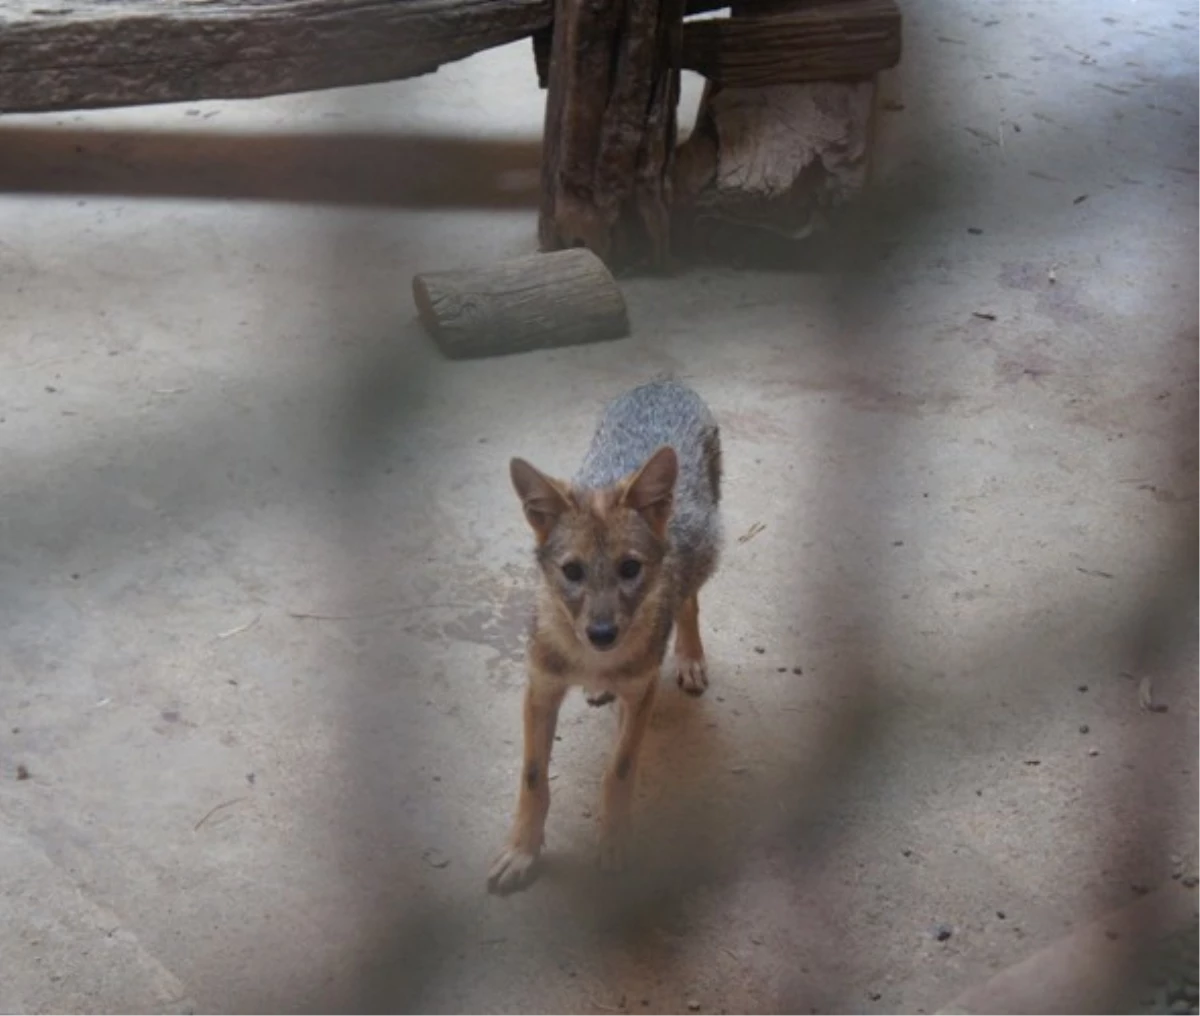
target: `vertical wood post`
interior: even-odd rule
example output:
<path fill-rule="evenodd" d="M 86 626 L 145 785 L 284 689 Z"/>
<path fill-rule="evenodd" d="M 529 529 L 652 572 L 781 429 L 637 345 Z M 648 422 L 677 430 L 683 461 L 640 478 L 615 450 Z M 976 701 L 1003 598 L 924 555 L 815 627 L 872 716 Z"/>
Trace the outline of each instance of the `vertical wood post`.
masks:
<path fill-rule="evenodd" d="M 648 259 L 655 268 L 667 267 L 670 251 L 671 174 L 674 156 L 684 0 L 556 0 L 545 123 L 539 238 L 543 251 L 584 245 L 613 266 Z"/>

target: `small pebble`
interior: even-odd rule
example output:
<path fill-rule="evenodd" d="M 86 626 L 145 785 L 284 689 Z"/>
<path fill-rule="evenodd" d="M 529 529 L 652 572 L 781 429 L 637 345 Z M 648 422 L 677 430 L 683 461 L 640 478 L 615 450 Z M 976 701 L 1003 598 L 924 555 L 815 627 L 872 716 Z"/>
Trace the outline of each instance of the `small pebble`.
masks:
<path fill-rule="evenodd" d="M 1191 875 L 1181 879 L 1181 884 L 1188 888 L 1196 888 L 1200 881 L 1195 875 Z"/>
<path fill-rule="evenodd" d="M 761 646 L 754 646 L 754 652 L 758 654 L 765 654 L 765 647 Z"/>
<path fill-rule="evenodd" d="M 996 915 L 998 919 L 1002 920 L 1006 920 L 1006 913 L 1003 911 L 996 911 Z"/>
<path fill-rule="evenodd" d="M 1098 749 L 1093 748 L 1088 750 L 1088 755 L 1091 757 L 1096 757 L 1099 753 Z"/>
<path fill-rule="evenodd" d="M 1086 684 L 1079 684 L 1077 690 L 1081 693 L 1085 693 L 1089 690 L 1089 686 Z"/>
<path fill-rule="evenodd" d="M 16 780 L 21 781 L 28 780 L 30 777 L 30 773 L 27 767 L 23 764 L 18 764 L 16 771 Z"/>
<path fill-rule="evenodd" d="M 687 1007 L 690 1011 L 695 1012 L 700 1010 L 700 1005 L 699 1001 L 693 1000 L 689 1000 L 687 1003 Z"/>
<path fill-rule="evenodd" d="M 984 231 L 980 228 L 976 227 L 968 227 L 967 232 L 971 235 L 982 235 Z"/>
<path fill-rule="evenodd" d="M 938 942 L 946 942 L 952 935 L 952 930 L 950 926 L 945 924 L 940 924 L 934 927 L 934 936 Z"/>
<path fill-rule="evenodd" d="M 777 672 L 780 673 L 786 673 L 787 671 L 787 667 L 783 666 L 779 666 L 781 667 L 777 667 Z"/>
<path fill-rule="evenodd" d="M 1090 727 L 1086 724 L 1081 724 L 1078 729 L 1080 734 L 1087 735 L 1090 731 Z"/>
<path fill-rule="evenodd" d="M 882 996 L 880 992 L 872 991 L 868 993 L 868 997 L 870 1001 L 879 1001 Z"/>
<path fill-rule="evenodd" d="M 796 666 L 792 668 L 792 673 L 795 675 L 802 675 L 803 672 L 801 666 Z"/>

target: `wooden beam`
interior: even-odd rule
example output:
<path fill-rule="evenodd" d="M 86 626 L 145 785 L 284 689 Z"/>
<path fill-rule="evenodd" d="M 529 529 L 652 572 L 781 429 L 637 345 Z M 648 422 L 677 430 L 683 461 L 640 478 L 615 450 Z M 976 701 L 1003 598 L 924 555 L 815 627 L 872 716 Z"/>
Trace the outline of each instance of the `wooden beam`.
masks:
<path fill-rule="evenodd" d="M 529 35 L 552 20 L 552 0 L 207 0 L 0 0 L 0 113 L 60 110 L 225 98 L 245 98 L 387 81 L 429 73 L 444 64 Z"/>
<path fill-rule="evenodd" d="M 752 87 L 820 81 L 862 79 L 898 64 L 901 56 L 901 13 L 894 0 L 843 0 L 793 9 L 786 13 L 757 13 L 752 3 L 744 16 L 688 22 L 683 28 L 682 67 L 698 72 L 723 87 Z"/>
<path fill-rule="evenodd" d="M 584 245 L 609 263 L 629 263 L 647 255 L 654 267 L 665 267 L 669 256 L 670 180 L 674 154 L 679 83 L 678 59 L 685 0 L 557 0 L 543 143 L 543 197 L 539 218 L 539 238 L 544 251 Z"/>
<path fill-rule="evenodd" d="M 413 292 L 421 320 L 445 355 L 453 359 L 484 357 L 622 338 L 630 332 L 624 298 L 604 263 L 590 251 L 578 249 L 515 258 L 472 270 L 424 273 L 413 278 Z"/>

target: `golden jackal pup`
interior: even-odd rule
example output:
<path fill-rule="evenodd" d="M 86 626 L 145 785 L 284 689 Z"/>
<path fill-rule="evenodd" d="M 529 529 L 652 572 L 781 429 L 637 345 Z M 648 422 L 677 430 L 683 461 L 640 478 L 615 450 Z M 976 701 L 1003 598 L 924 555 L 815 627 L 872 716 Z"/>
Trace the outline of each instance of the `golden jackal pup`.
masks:
<path fill-rule="evenodd" d="M 656 692 L 659 673 L 673 626 L 677 684 L 690 694 L 701 695 L 708 683 L 698 623 L 698 591 L 716 568 L 721 536 L 719 513 L 721 462 L 719 429 L 705 403 L 691 390 L 675 382 L 654 382 L 624 394 L 606 408 L 579 472 L 571 483 L 550 478 L 520 458 L 511 460 L 510 475 L 534 535 L 541 579 L 528 651 L 528 676 L 524 702 L 524 759 L 516 816 L 508 843 L 489 871 L 489 889 L 502 893 L 519 888 L 529 880 L 543 843 L 549 800 L 548 771 L 558 712 L 570 687 L 581 686 L 594 706 L 617 699 L 620 713 L 617 749 L 604 779 L 599 862 L 606 869 L 620 868 L 623 859 L 637 762 Z"/>

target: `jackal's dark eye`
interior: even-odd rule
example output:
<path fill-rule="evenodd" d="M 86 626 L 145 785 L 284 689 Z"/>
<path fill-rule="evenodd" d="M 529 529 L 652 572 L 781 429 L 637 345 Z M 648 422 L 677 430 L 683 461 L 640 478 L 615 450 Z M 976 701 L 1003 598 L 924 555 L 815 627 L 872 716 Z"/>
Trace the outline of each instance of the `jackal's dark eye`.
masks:
<path fill-rule="evenodd" d="M 623 580 L 630 581 L 636 579 L 640 573 L 642 568 L 641 562 L 633 558 L 626 558 L 619 563 L 618 570 L 619 577 Z"/>
<path fill-rule="evenodd" d="M 582 581 L 584 574 L 583 566 L 579 563 L 574 561 L 567 561 L 561 568 L 563 576 L 570 582 L 575 583 Z"/>

